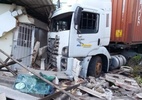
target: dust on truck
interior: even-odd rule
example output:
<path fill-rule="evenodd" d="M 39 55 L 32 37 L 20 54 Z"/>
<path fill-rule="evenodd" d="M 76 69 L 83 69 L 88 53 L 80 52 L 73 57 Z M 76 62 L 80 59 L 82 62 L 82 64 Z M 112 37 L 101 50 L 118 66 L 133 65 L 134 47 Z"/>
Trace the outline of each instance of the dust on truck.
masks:
<path fill-rule="evenodd" d="M 126 64 L 126 58 L 120 53 L 126 49 L 131 49 L 134 45 L 137 46 L 141 45 L 142 40 L 142 36 L 140 37 L 137 35 L 141 35 L 142 30 L 142 26 L 141 21 L 136 25 L 136 19 L 141 20 L 141 16 L 137 15 L 141 13 L 141 9 L 137 11 L 138 10 L 136 5 L 140 5 L 141 8 L 142 0 L 74 0 L 67 3 L 67 4 L 57 9 L 53 14 L 51 18 L 51 24 L 50 31 L 48 34 L 48 52 L 49 62 L 54 66 L 60 71 L 66 71 L 64 72 L 70 76 L 73 76 L 72 70 L 75 62 L 78 60 L 81 67 L 80 75 L 81 77 L 92 76 L 99 77 L 102 71 L 107 72 L 109 71 L 109 67 L 113 67 L 117 68 L 122 65 Z M 139 31 L 135 31 L 138 27 Z"/>

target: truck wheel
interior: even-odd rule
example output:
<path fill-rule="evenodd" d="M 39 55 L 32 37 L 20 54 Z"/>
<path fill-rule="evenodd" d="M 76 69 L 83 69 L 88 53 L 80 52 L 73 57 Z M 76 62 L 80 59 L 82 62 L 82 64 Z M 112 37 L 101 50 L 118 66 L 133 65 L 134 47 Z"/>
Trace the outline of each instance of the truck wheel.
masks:
<path fill-rule="evenodd" d="M 88 68 L 87 76 L 93 76 L 97 78 L 98 77 L 100 77 L 102 70 L 102 61 L 101 57 L 97 56 L 95 57 L 93 57 L 90 62 Z"/>

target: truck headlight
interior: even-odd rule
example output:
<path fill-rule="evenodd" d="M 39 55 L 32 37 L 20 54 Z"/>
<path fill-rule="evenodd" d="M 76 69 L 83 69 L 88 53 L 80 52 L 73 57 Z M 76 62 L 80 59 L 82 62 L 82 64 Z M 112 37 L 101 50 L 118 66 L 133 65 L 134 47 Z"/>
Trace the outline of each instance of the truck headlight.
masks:
<path fill-rule="evenodd" d="M 66 57 L 68 56 L 68 46 L 64 47 L 63 47 L 62 51 L 62 55 Z"/>
<path fill-rule="evenodd" d="M 61 71 L 65 71 L 67 68 L 67 58 L 62 58 L 61 61 Z"/>

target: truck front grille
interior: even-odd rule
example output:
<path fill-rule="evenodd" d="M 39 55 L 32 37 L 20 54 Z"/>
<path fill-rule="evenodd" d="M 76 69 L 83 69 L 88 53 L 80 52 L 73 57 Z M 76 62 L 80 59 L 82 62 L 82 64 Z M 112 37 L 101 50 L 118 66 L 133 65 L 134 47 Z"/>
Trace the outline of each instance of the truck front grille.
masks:
<path fill-rule="evenodd" d="M 57 66 L 57 61 L 56 57 L 58 56 L 59 42 L 59 39 L 56 35 L 56 38 L 49 38 L 48 41 L 48 50 L 47 48 L 48 52 L 48 56 L 49 62 L 50 63 L 54 66 Z"/>

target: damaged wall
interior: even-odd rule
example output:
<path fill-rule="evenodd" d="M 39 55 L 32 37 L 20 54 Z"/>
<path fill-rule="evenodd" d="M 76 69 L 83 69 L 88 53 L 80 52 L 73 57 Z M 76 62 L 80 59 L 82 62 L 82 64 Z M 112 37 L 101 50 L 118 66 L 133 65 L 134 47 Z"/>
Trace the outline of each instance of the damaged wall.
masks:
<path fill-rule="evenodd" d="M 1 44 L 0 49 L 1 49 L 8 53 L 10 55 L 11 54 L 12 46 L 13 31 L 14 30 L 10 31 L 12 30 L 7 30 L 10 32 L 7 32 L 4 36 L 0 37 L 0 46 Z M 6 4 L 0 4 L 0 16 L 5 13 L 9 11 L 10 11 L 12 6 L 10 6 Z M 1 59 L 3 59 L 3 60 L 7 58 L 2 54 L 0 54 Z M 4 22 L 3 18 L 0 19 L 3 20 L 3 24 L 8 24 Z M 1 28 L 0 32 L 1 31 L 0 33 L 2 33 L 3 30 Z M 2 27 L 2 23 L 0 26 Z M 7 20 L 6 18 L 5 20 Z"/>
<path fill-rule="evenodd" d="M 6 12 L 6 11 L 10 11 L 10 10 L 12 6 L 7 4 L 0 4 L 0 9 L 1 7 L 0 11 L 0 15 Z"/>
<path fill-rule="evenodd" d="M 14 16 L 12 16 L 12 12 L 15 8 L 15 11 L 17 9 L 17 10 L 20 9 L 24 9 L 21 7 L 17 7 L 16 9 L 16 5 L 15 7 L 13 5 L 1 4 L 0 5 L 0 21 L 1 19 L 3 24 L 0 24 L 1 29 L 0 30 L 1 35 L 0 40 L 0 45 L 1 45 L 0 49 L 4 50 L 4 51 L 10 55 L 11 55 L 12 49 L 13 39 L 13 35 L 15 31 L 17 23 L 18 22 Z M 7 58 L 2 54 L 0 54 L 1 59 L 4 60 Z M 7 14 L 7 12 L 9 13 L 11 14 Z M 12 19 L 13 21 L 10 20 Z M 13 20 L 14 19 L 16 20 Z"/>
<path fill-rule="evenodd" d="M 9 31 L 11 32 L 6 33 L 4 36 L 0 37 L 0 49 L 5 50 L 3 51 L 7 52 L 7 54 L 11 55 L 12 46 L 13 36 L 13 31 Z M 0 58 L 3 60 L 5 60 L 7 57 L 0 53 Z"/>
<path fill-rule="evenodd" d="M 0 45 L 1 45 L 0 49 L 4 50 L 7 54 L 11 55 L 11 54 L 15 57 L 16 57 L 13 52 L 15 52 L 14 49 L 15 48 L 17 44 L 16 44 L 18 37 L 19 32 L 17 31 L 19 31 L 19 27 L 20 23 L 25 24 L 25 28 L 27 24 L 27 28 L 29 24 L 30 25 L 33 25 L 31 26 L 39 28 L 41 29 L 48 30 L 47 24 L 44 23 L 34 18 L 29 15 L 28 16 L 24 8 L 19 6 L 13 5 L 4 4 L 0 4 L 0 15 L 0 20 L 3 20 L 3 24 L 0 24 L 0 27 L 5 27 L 1 29 L 0 30 L 1 35 L 0 38 Z M 31 47 L 30 54 L 32 53 L 33 45 L 35 41 L 34 40 L 35 30 L 31 31 L 33 32 L 32 36 L 31 45 L 30 45 Z M 1 16 L 5 13 L 8 12 L 12 14 L 7 15 L 5 18 L 6 18 L 5 20 L 3 16 L 2 18 Z M 4 60 L 7 58 L 2 54 L 0 54 L 1 59 Z M 15 19 L 15 21 L 11 22 L 11 20 L 8 21 L 9 18 Z M 27 41 L 29 40 L 25 40 L 29 38 L 23 38 L 25 43 Z M 29 32 L 24 32 L 24 34 L 29 34 Z M 22 58 L 23 56 L 27 56 L 25 52 L 25 55 L 23 53 Z M 47 36 L 45 39 L 46 43 L 47 41 Z M 38 34 L 42 33 L 40 32 L 36 33 Z M 7 29 L 8 30 L 3 30 L 3 29 Z M 17 52 L 16 55 L 18 55 Z M 45 36 L 47 33 L 44 35 Z"/>
<path fill-rule="evenodd" d="M 0 22 L 3 24 L 0 24 L 0 37 L 6 32 L 8 32 L 14 28 L 16 27 L 17 22 L 15 17 L 13 16 L 11 10 L 10 12 L 10 8 L 9 11 L 7 8 L 7 11 L 5 11 L 5 7 L 4 6 L 6 5 L 0 5 L 0 8 L 2 13 L 0 15 Z M 2 11 L 3 8 L 5 12 Z M 7 7 L 9 8 L 11 7 Z"/>

